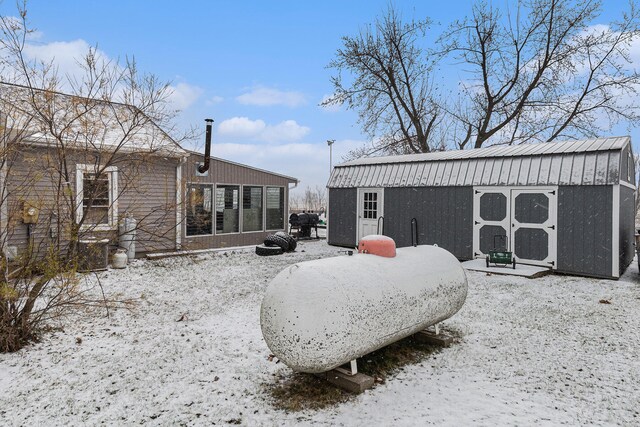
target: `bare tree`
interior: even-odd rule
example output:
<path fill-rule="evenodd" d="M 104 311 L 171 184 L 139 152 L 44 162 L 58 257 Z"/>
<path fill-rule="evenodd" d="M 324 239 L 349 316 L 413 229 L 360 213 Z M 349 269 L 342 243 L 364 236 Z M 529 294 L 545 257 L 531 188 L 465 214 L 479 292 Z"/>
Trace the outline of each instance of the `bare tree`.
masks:
<path fill-rule="evenodd" d="M 332 80 L 336 93 L 328 102 L 346 102 L 349 107 L 357 110 L 365 131 L 378 141 L 374 150 L 355 150 L 350 157 L 383 151 L 387 154 L 423 152 L 449 148 L 479 148 L 488 144 L 514 144 L 526 141 L 547 141 L 603 135 L 621 123 L 636 127 L 640 122 L 640 108 L 635 101 L 640 84 L 640 75 L 633 66 L 631 54 L 632 44 L 640 39 L 640 11 L 633 0 L 619 19 L 606 25 L 594 25 L 602 10 L 602 1 L 544 0 L 505 1 L 500 3 L 483 1 L 475 3 L 470 17 L 455 22 L 442 32 L 435 43 L 426 49 L 428 20 L 404 23 L 391 5 L 384 17 L 374 23 L 375 32 L 366 28 L 356 38 L 344 37 L 344 46 L 330 66 L 340 71 Z M 446 88 L 438 73 L 438 67 L 457 73 L 462 78 L 446 97 L 440 95 Z M 351 85 L 343 85 L 342 72 L 349 72 L 354 81 Z"/>
<path fill-rule="evenodd" d="M 326 210 L 327 206 L 326 189 L 317 186 L 314 188 L 307 186 L 305 189 L 303 195 L 298 193 L 290 195 L 289 201 L 290 209 L 294 210 L 298 212 L 304 211 L 311 212 L 320 212 Z"/>
<path fill-rule="evenodd" d="M 333 77 L 334 95 L 322 104 L 326 105 L 346 103 L 347 107 L 357 111 L 364 131 L 377 141 L 377 145 L 389 152 L 402 153 L 415 152 L 428 152 L 440 147 L 435 137 L 435 130 L 442 117 L 441 109 L 434 99 L 436 88 L 431 78 L 432 66 L 426 59 L 420 41 L 426 34 L 430 24 L 430 20 L 403 22 L 401 17 L 391 5 L 387 14 L 370 26 L 361 29 L 358 35 L 342 37 L 343 47 L 337 51 L 336 58 L 328 66 L 337 70 L 337 75 Z M 346 84 L 342 77 L 345 71 L 354 79 Z"/>
<path fill-rule="evenodd" d="M 78 306 L 112 305 L 115 301 L 79 283 L 80 277 L 75 274 L 82 259 L 78 252 L 78 243 L 85 238 L 106 238 L 117 242 L 118 222 L 125 214 L 134 214 L 138 222 L 138 233 L 147 250 L 164 247 L 175 242 L 176 218 L 176 177 L 161 174 L 171 158 L 178 164 L 182 150 L 158 125 L 170 128 L 174 112 L 168 108 L 167 99 L 171 87 L 152 76 L 139 73 L 134 61 L 110 61 L 100 57 L 93 48 L 78 61 L 80 74 L 60 76 L 54 62 L 45 63 L 29 59 L 25 53 L 30 32 L 26 18 L 26 9 L 21 8 L 18 17 L 0 16 L 0 70 L 3 82 L 0 86 L 0 245 L 2 269 L 0 280 L 0 351 L 14 351 L 37 337 L 45 325 Z M 151 192 L 163 194 L 155 204 L 149 202 Z"/>
<path fill-rule="evenodd" d="M 639 13 L 633 2 L 620 21 L 605 27 L 592 26 L 592 22 L 599 16 L 602 4 L 598 1 L 577 2 L 565 0 L 533 0 L 518 3 L 504 12 L 494 5 L 484 1 L 475 4 L 471 17 L 456 23 L 440 38 L 446 50 L 454 54 L 470 74 L 460 94 L 461 104 L 450 113 L 468 128 L 467 136 L 458 143 L 463 149 L 470 140 L 477 149 L 490 141 L 511 144 L 527 140 L 553 141 L 558 138 L 589 137 L 600 135 L 622 120 L 634 125 L 639 122 L 638 108 L 631 101 L 639 88 L 640 76 L 632 67 L 629 51 L 632 41 L 639 36 Z"/>

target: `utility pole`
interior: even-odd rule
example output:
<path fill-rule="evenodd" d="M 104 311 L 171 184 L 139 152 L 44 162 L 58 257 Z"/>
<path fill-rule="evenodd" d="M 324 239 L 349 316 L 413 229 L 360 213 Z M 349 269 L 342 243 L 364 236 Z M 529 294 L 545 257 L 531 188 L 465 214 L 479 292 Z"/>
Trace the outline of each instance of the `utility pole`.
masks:
<path fill-rule="evenodd" d="M 335 142 L 335 139 L 331 140 L 327 140 L 327 143 L 329 147 L 330 151 L 330 162 L 329 175 L 331 175 L 332 167 L 332 146 Z"/>

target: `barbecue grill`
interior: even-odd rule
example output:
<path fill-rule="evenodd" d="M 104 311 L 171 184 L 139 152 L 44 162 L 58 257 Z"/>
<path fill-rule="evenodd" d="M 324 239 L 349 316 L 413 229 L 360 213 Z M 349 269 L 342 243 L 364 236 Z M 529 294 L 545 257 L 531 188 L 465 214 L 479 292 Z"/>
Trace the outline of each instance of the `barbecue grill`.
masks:
<path fill-rule="evenodd" d="M 319 218 L 318 214 L 313 213 L 309 213 L 303 212 L 304 213 L 296 214 L 294 213 L 290 215 L 289 220 L 290 227 L 289 234 L 294 228 L 298 231 L 297 235 L 298 239 L 303 238 L 311 238 L 311 233 L 312 229 L 315 229 L 316 239 L 318 239 L 318 228 Z"/>

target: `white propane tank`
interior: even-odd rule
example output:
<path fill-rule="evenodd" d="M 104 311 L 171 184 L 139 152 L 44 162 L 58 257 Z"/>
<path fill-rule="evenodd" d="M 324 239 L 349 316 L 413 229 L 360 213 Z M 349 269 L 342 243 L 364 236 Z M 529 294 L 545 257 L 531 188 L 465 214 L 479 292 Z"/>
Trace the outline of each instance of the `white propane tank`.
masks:
<path fill-rule="evenodd" d="M 116 269 L 122 269 L 126 268 L 127 264 L 128 258 L 126 251 L 127 250 L 120 248 L 122 249 L 118 249 L 112 257 L 112 267 Z"/>
<path fill-rule="evenodd" d="M 135 245 L 136 233 L 137 221 L 131 215 L 127 213 L 124 218 L 120 221 L 119 226 L 119 246 L 126 250 L 129 263 L 135 259 Z"/>
<path fill-rule="evenodd" d="M 261 326 L 264 339 L 274 355 L 295 371 L 314 373 L 325 372 L 415 333 L 454 315 L 464 304 L 467 293 L 467 281 L 465 273 L 459 262 L 450 252 L 437 247 L 427 245 L 397 249 L 396 257 L 389 258 L 368 254 L 335 257 L 298 263 L 288 267 L 277 275 L 267 288 L 261 307 Z"/>

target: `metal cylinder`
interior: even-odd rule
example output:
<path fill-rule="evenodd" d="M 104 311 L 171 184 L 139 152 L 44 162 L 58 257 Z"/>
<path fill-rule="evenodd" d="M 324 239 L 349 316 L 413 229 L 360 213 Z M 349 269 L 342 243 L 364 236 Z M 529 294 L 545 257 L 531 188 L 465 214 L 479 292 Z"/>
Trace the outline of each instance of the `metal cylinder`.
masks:
<path fill-rule="evenodd" d="M 261 307 L 261 325 L 264 338 L 272 353 L 288 366 L 297 371 L 313 373 L 325 372 L 451 317 L 463 306 L 467 293 L 467 281 L 463 268 L 455 257 L 445 250 L 434 246 L 418 246 L 398 249 L 395 258 L 388 258 L 367 254 L 337 257 L 298 263 L 286 268 L 275 277 L 267 289 Z"/>
<path fill-rule="evenodd" d="M 136 233 L 137 221 L 131 215 L 127 215 L 120 221 L 119 226 L 119 246 L 126 250 L 128 260 L 131 261 L 135 258 L 135 245 Z"/>

